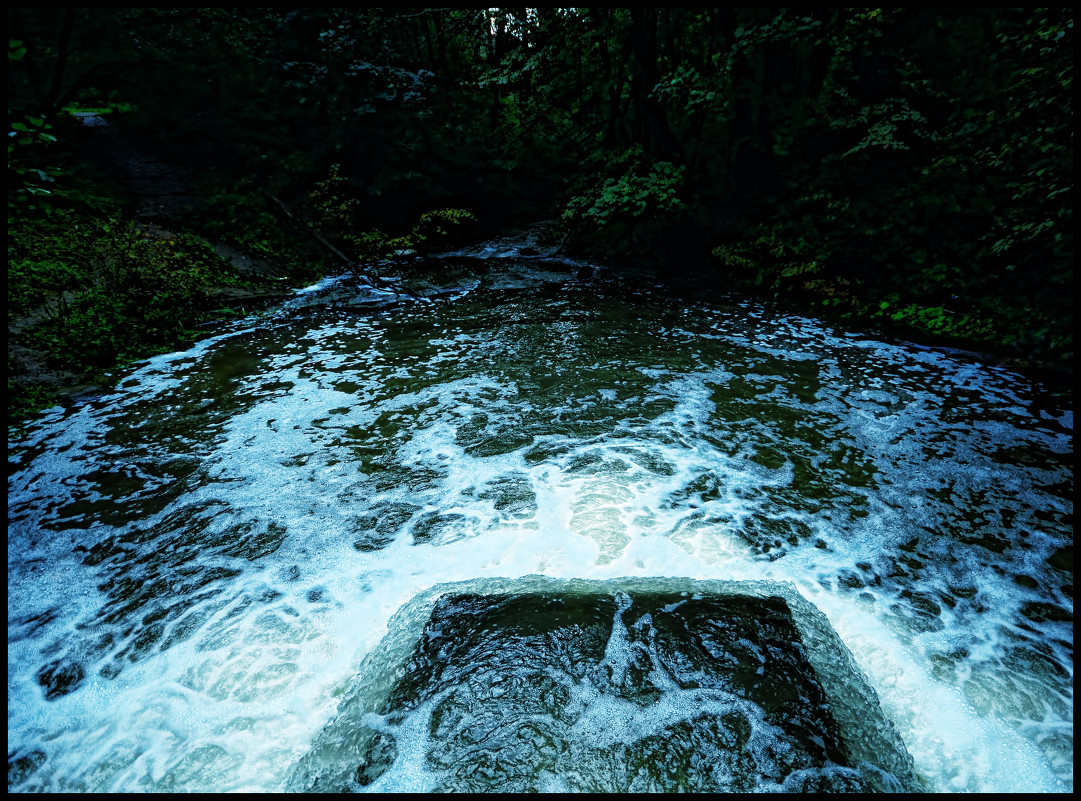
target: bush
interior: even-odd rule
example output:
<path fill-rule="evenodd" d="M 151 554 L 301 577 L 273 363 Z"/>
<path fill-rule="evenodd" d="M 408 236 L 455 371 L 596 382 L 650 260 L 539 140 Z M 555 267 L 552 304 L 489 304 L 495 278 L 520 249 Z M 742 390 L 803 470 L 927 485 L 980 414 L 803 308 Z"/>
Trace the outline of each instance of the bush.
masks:
<path fill-rule="evenodd" d="M 666 161 L 650 162 L 639 148 L 631 148 L 602 168 L 599 176 L 595 172 L 579 185 L 565 205 L 560 221 L 565 232 L 573 239 L 589 247 L 614 248 L 618 250 L 636 242 L 644 243 L 648 247 L 655 243 L 664 231 L 680 218 L 685 208 L 681 195 L 686 168 Z"/>
<path fill-rule="evenodd" d="M 30 343 L 44 352 L 51 364 L 82 371 L 106 368 L 122 360 L 143 357 L 190 339 L 190 327 L 205 317 L 211 288 L 241 284 L 228 263 L 202 239 L 185 233 L 161 239 L 133 223 L 114 218 L 103 221 L 66 212 L 40 225 L 22 221 L 15 226 L 9 245 L 9 315 L 34 315 L 26 334 Z"/>
<path fill-rule="evenodd" d="M 814 294 L 836 295 L 837 281 L 823 279 L 828 257 L 819 245 L 779 225 L 761 227 L 738 241 L 715 247 L 712 251 L 713 256 L 734 284 L 768 294 L 810 292 Z"/>

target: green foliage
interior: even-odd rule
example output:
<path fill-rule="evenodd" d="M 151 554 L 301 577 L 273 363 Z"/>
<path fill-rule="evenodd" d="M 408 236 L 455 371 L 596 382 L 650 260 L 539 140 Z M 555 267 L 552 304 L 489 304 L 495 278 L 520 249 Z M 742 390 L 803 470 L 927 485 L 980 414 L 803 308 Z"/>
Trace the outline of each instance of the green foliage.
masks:
<path fill-rule="evenodd" d="M 1072 12 L 1066 9 L 978 9 L 940 13 L 917 9 L 891 9 L 868 12 L 831 11 L 816 35 L 831 48 L 816 59 L 813 49 L 801 51 L 797 20 L 785 12 L 768 20 L 750 19 L 739 36 L 739 50 L 764 73 L 744 68 L 754 141 L 783 183 L 767 210 L 794 242 L 810 235 L 829 256 L 811 297 L 840 280 L 849 281 L 854 301 L 820 298 L 817 303 L 939 336 L 960 337 L 1068 357 L 1072 350 L 1072 65 Z M 783 72 L 784 60 L 773 46 L 785 37 L 802 68 L 788 74 L 806 88 L 781 105 L 769 101 L 786 95 L 785 84 L 770 81 L 769 71 Z M 722 262 L 762 261 L 755 226 L 735 239 L 725 230 Z M 889 299 L 890 315 L 879 315 L 861 299 Z M 820 83 L 805 79 L 817 69 Z"/>
<path fill-rule="evenodd" d="M 366 265 L 379 262 L 387 257 L 396 247 L 391 245 L 391 238 L 379 230 L 370 230 L 357 233 L 346 232 L 340 233 L 340 239 L 357 263 Z"/>
<path fill-rule="evenodd" d="M 341 165 L 336 163 L 331 165 L 325 178 L 316 182 L 308 194 L 309 204 L 315 227 L 322 231 L 335 231 L 350 227 L 353 223 L 361 205 L 361 201 L 352 195 L 348 180 L 341 173 Z"/>
<path fill-rule="evenodd" d="M 353 194 L 350 182 L 342 176 L 340 164 L 332 164 L 324 178 L 316 182 L 308 193 L 302 211 L 304 216 L 314 228 L 341 247 L 354 263 L 368 265 L 409 253 L 426 254 L 460 244 L 468 238 L 476 228 L 477 219 L 470 211 L 457 208 L 443 208 L 423 212 L 410 232 L 397 236 L 390 236 L 378 230 L 363 229 L 362 202 Z"/>
<path fill-rule="evenodd" d="M 780 225 L 763 226 L 758 231 L 735 242 L 715 247 L 711 254 L 734 282 L 774 295 L 780 292 L 800 290 L 835 296 L 835 282 L 825 282 L 819 277 L 826 267 L 828 258 L 819 245 Z"/>
<path fill-rule="evenodd" d="M 60 209 L 50 214 L 37 217 L 10 218 L 7 247 L 8 265 L 7 277 L 8 319 L 31 312 L 42 306 L 44 313 L 51 313 L 66 292 L 88 286 L 90 279 L 82 257 L 86 222 L 68 210 Z"/>
<path fill-rule="evenodd" d="M 185 219 L 179 227 L 214 242 L 223 244 L 251 257 L 263 260 L 273 268 L 278 276 L 300 281 L 311 279 L 323 274 L 329 267 L 324 251 L 315 246 L 307 235 L 295 225 L 284 224 L 279 214 L 275 214 L 267 197 L 249 177 L 236 180 L 227 179 L 221 180 L 206 180 L 202 190 L 206 202 Z"/>
<path fill-rule="evenodd" d="M 9 426 L 13 425 L 17 426 L 35 414 L 56 404 L 57 396 L 54 389 L 41 384 L 25 381 L 13 380 L 11 376 L 15 367 L 9 357 L 8 366 L 8 375 L 6 401 Z"/>
<path fill-rule="evenodd" d="M 286 200 L 293 214 L 357 262 L 369 264 L 409 251 L 420 253 L 451 246 L 473 228 L 465 212 L 416 212 L 462 205 L 510 215 L 566 178 L 560 221 L 567 244 L 603 253 L 680 253 L 659 243 L 693 226 L 714 251 L 713 267 L 738 285 L 836 312 L 945 334 L 984 337 L 1025 348 L 1072 349 L 1073 10 L 1066 8 L 405 9 L 364 7 L 303 9 L 77 9 L 70 18 L 43 7 L 9 11 L 9 218 L 44 220 L 62 207 L 88 209 L 65 150 L 62 107 L 128 108 L 125 118 L 166 147 L 212 164 L 224 176 L 208 190 L 210 210 L 192 222 L 214 238 L 287 269 L 327 266 L 324 256 L 269 208 L 256 186 Z M 159 291 L 184 306 L 183 269 L 146 245 L 103 245 L 84 227 L 80 247 L 9 250 L 9 297 L 18 309 L 63 301 L 58 286 L 119 270 L 142 294 L 147 310 Z M 69 42 L 61 33 L 65 19 L 73 20 Z"/>
<path fill-rule="evenodd" d="M 52 364 L 80 370 L 108 367 L 122 360 L 141 357 L 190 340 L 192 326 L 206 317 L 212 287 L 235 286 L 241 281 L 203 239 L 183 233 L 165 239 L 120 218 L 101 221 L 64 211 L 44 224 L 17 224 L 9 241 L 9 317 L 30 315 L 31 324 L 26 333 L 29 343 L 43 350 Z"/>
<path fill-rule="evenodd" d="M 475 228 L 476 220 L 474 214 L 462 209 L 449 208 L 423 212 L 418 222 L 408 234 L 392 238 L 379 231 L 363 231 L 358 234 L 345 233 L 340 236 L 356 257 L 356 263 L 361 266 L 372 266 L 400 256 L 419 254 L 424 255 L 448 249 L 466 241 Z"/>
<path fill-rule="evenodd" d="M 639 148 L 631 148 L 612 161 L 603 180 L 588 183 L 568 200 L 561 215 L 561 225 L 574 236 L 583 237 L 587 231 L 590 238 L 603 241 L 608 248 L 622 240 L 627 244 L 638 236 L 650 238 L 660 229 L 677 219 L 684 209 L 684 203 L 680 196 L 687 168 L 668 162 L 650 162 Z"/>
<path fill-rule="evenodd" d="M 680 108 L 689 116 L 701 111 L 709 111 L 721 100 L 715 82 L 711 81 L 692 65 L 681 64 L 655 86 L 652 95 L 669 106 Z"/>
<path fill-rule="evenodd" d="M 445 208 L 422 213 L 417 224 L 412 230 L 409 238 L 411 247 L 421 253 L 428 253 L 460 244 L 474 231 L 477 220 L 471 212 L 455 208 Z"/>
<path fill-rule="evenodd" d="M 939 306 L 927 306 L 913 303 L 903 304 L 892 304 L 888 301 L 881 301 L 872 315 L 898 326 L 916 330 L 924 334 L 974 342 L 994 342 L 997 332 L 994 324 L 990 318 L 974 314 L 964 313 Z"/>
<path fill-rule="evenodd" d="M 112 295 L 102 287 L 94 287 L 80 294 L 73 302 L 63 304 L 56 315 L 41 323 L 30 331 L 28 340 L 49 356 L 52 363 L 63 367 L 96 368 L 114 365 L 123 357 L 125 345 L 131 342 L 125 312 L 128 308 L 123 299 Z"/>
<path fill-rule="evenodd" d="M 42 116 L 24 116 L 20 119 L 9 122 L 7 164 L 8 186 L 8 214 L 19 213 L 19 206 L 50 208 L 49 196 L 53 194 L 55 181 L 60 172 L 57 167 L 48 165 L 47 147 L 57 140 L 51 131 L 53 126 Z"/>

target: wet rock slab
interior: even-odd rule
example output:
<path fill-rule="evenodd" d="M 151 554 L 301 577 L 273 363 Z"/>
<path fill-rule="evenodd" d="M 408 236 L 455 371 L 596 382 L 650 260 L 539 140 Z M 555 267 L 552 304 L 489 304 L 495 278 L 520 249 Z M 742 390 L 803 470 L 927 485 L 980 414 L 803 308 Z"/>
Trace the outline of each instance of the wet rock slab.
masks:
<path fill-rule="evenodd" d="M 663 586 L 609 591 L 449 592 L 438 595 L 408 654 L 395 667 L 366 659 L 366 670 L 391 669 L 392 679 L 375 692 L 360 691 L 349 698 L 294 773 L 294 789 L 333 791 L 352 790 L 656 792 L 677 791 L 892 791 L 916 789 L 907 752 L 834 634 L 831 655 L 822 649 L 832 632 L 823 633 L 824 618 L 798 596 L 669 590 Z M 790 606 L 790 599 L 801 605 L 802 628 Z"/>

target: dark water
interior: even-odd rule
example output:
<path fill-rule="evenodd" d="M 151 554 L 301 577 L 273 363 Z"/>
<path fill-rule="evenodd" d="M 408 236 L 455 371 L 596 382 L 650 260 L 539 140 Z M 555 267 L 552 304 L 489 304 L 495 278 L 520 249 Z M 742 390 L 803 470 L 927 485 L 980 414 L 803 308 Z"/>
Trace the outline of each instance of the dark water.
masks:
<path fill-rule="evenodd" d="M 341 294 L 334 309 L 310 292 L 286 309 L 141 368 L 108 397 L 43 417 L 9 455 L 8 619 L 9 790 L 284 790 L 354 690 L 365 658 L 379 649 L 394 611 L 440 584 L 466 582 L 479 598 L 522 576 L 599 580 L 668 577 L 670 593 L 684 580 L 772 582 L 818 609 L 877 697 L 882 713 L 911 757 L 918 785 L 935 792 L 1073 790 L 1072 404 L 1011 372 L 914 346 L 890 343 L 749 304 L 691 301 L 598 277 L 578 282 L 567 265 L 448 260 L 424 278 L 451 293 L 430 303 L 386 294 Z M 422 757 L 426 786 L 450 786 L 451 757 Z M 687 704 L 663 723 L 673 732 L 697 715 Z M 550 771 L 548 788 L 574 787 Z M 400 731 L 393 752 L 409 762 Z"/>

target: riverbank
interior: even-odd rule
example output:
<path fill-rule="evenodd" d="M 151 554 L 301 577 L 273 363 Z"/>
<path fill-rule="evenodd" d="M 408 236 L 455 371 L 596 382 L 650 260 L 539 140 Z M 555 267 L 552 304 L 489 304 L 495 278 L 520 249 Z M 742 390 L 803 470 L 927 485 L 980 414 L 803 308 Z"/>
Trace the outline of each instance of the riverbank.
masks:
<path fill-rule="evenodd" d="M 22 315 L 8 316 L 8 350 L 9 424 L 17 424 L 48 405 L 75 405 L 110 391 L 139 356 L 113 364 L 85 368 L 57 363 L 46 348 L 36 344 L 28 333 L 55 314 L 56 300 Z M 940 352 L 965 361 L 1011 370 L 1044 384 L 1054 393 L 1073 392 L 1073 362 L 1067 359 L 1044 360 L 1015 348 L 993 347 L 986 343 L 944 336 L 902 325 L 884 325 L 882 320 L 849 313 L 844 316 L 783 299 L 766 302 L 793 314 L 814 316 L 848 330 L 857 330 L 884 341 Z M 140 357 L 184 348 L 247 315 L 260 312 L 291 297 L 296 284 L 280 273 L 285 271 L 265 259 L 220 242 L 203 241 L 246 286 L 198 286 L 201 308 L 194 311 L 184 339 L 161 345 Z M 548 222 L 512 229 L 503 234 L 433 258 L 445 258 L 456 255 L 476 259 L 517 258 L 527 262 L 541 257 L 577 265 L 551 237 Z M 683 299 L 739 297 L 714 276 L 671 281 L 659 268 L 629 270 L 625 279 L 656 287 Z M 137 222 L 141 235 L 159 242 L 174 242 L 177 235 L 156 222 Z M 59 302 L 69 305 L 78 297 L 69 291 Z M 576 268 L 572 271 L 580 275 L 594 272 Z M 608 268 L 610 274 L 618 274 L 618 268 Z"/>
<path fill-rule="evenodd" d="M 225 192 L 224 187 L 155 152 L 149 141 L 119 129 L 98 114 L 81 114 L 68 121 L 74 128 L 64 199 L 69 207 L 44 207 L 9 221 L 8 308 L 8 423 L 17 424 L 52 404 L 69 405 L 110 390 L 133 362 L 159 353 L 183 349 L 243 316 L 267 309 L 330 270 L 332 244 L 295 219 L 287 205 L 241 180 L 242 191 Z M 1039 342 L 1009 347 L 947 335 L 919 323 L 919 315 L 885 315 L 879 306 L 826 294 L 800 294 L 787 287 L 785 292 L 761 293 L 763 302 L 893 342 L 913 343 L 971 361 L 1014 370 L 1058 388 L 1073 388 L 1073 355 L 1048 355 Z M 703 263 L 692 269 L 609 255 L 607 271 L 688 298 L 755 296 L 754 277 L 735 275 L 719 264 Z M 473 258 L 572 259 L 552 222 L 537 222 L 474 241 L 459 252 Z M 461 220 L 443 212 L 414 229 L 414 240 L 432 239 Z M 368 233 L 374 252 L 411 242 Z M 328 182 L 328 202 L 345 190 Z M 381 266 L 393 281 L 400 263 Z"/>

